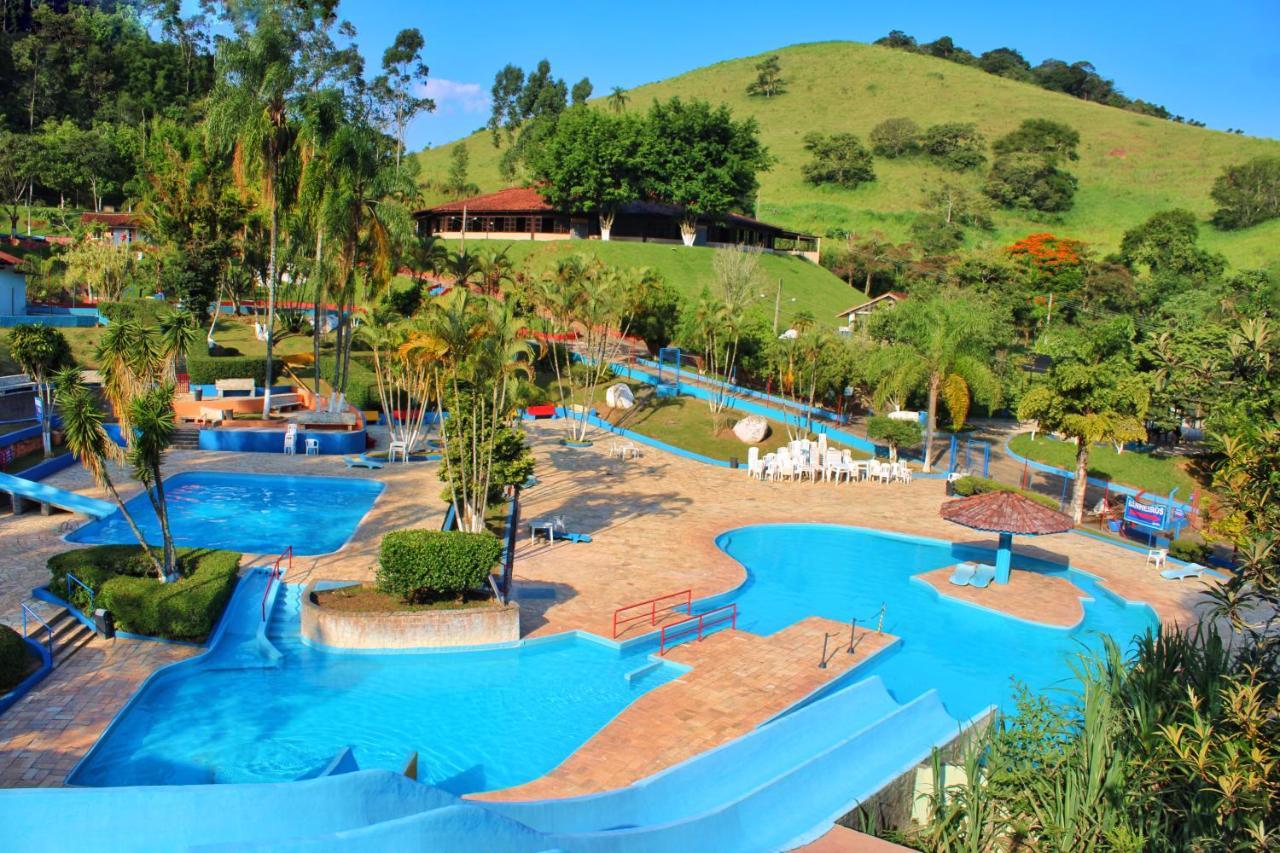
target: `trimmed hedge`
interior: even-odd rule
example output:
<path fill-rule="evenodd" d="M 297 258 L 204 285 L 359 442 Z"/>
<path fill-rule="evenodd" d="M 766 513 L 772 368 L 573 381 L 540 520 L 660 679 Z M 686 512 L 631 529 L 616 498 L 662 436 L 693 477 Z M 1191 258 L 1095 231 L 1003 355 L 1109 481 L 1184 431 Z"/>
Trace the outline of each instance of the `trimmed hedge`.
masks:
<path fill-rule="evenodd" d="M 59 554 L 49 560 L 51 576 L 50 591 L 61 597 L 67 596 L 65 574 L 70 572 L 96 592 L 95 606 L 111 610 L 119 630 L 176 640 L 203 641 L 211 632 L 235 588 L 241 555 L 236 552 L 180 547 L 177 552 L 179 580 L 165 584 L 158 580 L 144 554 L 137 546 L 104 545 Z M 88 605 L 87 593 L 73 586 L 72 603 L 82 609 Z"/>
<path fill-rule="evenodd" d="M 30 653 L 20 634 L 7 626 L 0 623 L 0 694 L 6 693 L 25 678 L 30 668 Z"/>
<path fill-rule="evenodd" d="M 1175 558 L 1187 562 L 1204 564 L 1208 560 L 1211 550 L 1208 544 L 1200 541 L 1193 540 L 1187 537 L 1182 537 L 1171 542 L 1169 546 L 1169 555 Z"/>
<path fill-rule="evenodd" d="M 1059 510 L 1060 506 L 1058 501 L 1050 497 L 995 481 L 990 479 L 972 476 L 966 476 L 958 479 L 950 485 L 955 495 L 964 497 L 996 491 L 1018 493 L 1050 509 Z"/>
<path fill-rule="evenodd" d="M 348 376 L 346 392 L 346 398 L 352 405 L 361 410 L 381 410 L 381 400 L 378 393 L 377 382 L 374 372 L 353 354 L 348 367 Z M 327 381 L 331 380 L 334 374 L 335 356 L 321 356 L 320 362 L 321 376 Z"/>
<path fill-rule="evenodd" d="M 248 356 L 223 356 L 219 357 L 197 356 L 188 356 L 187 365 L 191 384 L 210 385 L 221 379 L 232 379 L 252 377 L 257 385 L 261 386 L 265 384 L 265 374 L 266 362 L 264 357 Z M 276 357 L 273 361 L 273 382 L 278 382 L 282 372 L 282 361 Z"/>
<path fill-rule="evenodd" d="M 444 595 L 459 597 L 465 592 L 479 588 L 500 558 L 502 546 L 498 538 L 488 533 L 416 529 L 396 531 L 386 534 L 381 541 L 376 581 L 380 591 L 401 596 L 407 603 L 417 603 Z"/>
<path fill-rule="evenodd" d="M 99 312 L 111 322 L 115 323 L 133 320 L 144 326 L 153 326 L 157 325 L 159 317 L 171 309 L 164 300 L 147 298 L 137 298 L 111 302 L 105 302 L 98 305 Z"/>

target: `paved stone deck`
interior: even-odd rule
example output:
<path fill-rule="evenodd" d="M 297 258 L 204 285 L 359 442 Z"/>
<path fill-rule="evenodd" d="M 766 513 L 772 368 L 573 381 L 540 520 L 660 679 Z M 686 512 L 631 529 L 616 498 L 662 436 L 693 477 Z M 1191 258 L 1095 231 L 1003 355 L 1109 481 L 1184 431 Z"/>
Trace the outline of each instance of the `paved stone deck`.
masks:
<path fill-rule="evenodd" d="M 1080 589 L 1066 579 L 1027 571 L 1012 571 L 1008 585 L 993 582 L 984 588 L 953 585 L 948 581 L 956 566 L 949 566 L 916 576 L 930 585 L 941 595 L 987 609 L 1002 612 L 1025 620 L 1058 627 L 1072 628 L 1084 619 L 1083 599 L 1088 598 Z"/>
<path fill-rule="evenodd" d="M 691 666 L 692 671 L 641 696 L 549 774 L 520 786 L 479 795 L 478 799 L 517 800 L 584 795 L 623 787 L 749 732 L 895 641 L 891 635 L 858 630 L 853 653 L 848 653 L 850 625 L 812 616 L 766 638 L 746 631 L 723 630 L 698 641 L 680 645 L 668 652 L 668 659 Z"/>

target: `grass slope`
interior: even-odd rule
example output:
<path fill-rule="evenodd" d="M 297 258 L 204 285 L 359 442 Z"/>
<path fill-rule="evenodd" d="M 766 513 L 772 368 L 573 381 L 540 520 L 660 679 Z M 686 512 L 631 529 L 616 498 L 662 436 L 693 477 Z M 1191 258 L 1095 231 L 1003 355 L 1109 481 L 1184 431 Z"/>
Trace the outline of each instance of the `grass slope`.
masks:
<path fill-rule="evenodd" d="M 1119 454 L 1110 446 L 1096 445 L 1090 450 L 1088 474 L 1093 477 L 1130 486 L 1160 495 L 1166 495 L 1176 486 L 1179 490 L 1179 498 L 1186 501 L 1200 485 L 1183 469 L 1182 460 L 1172 457 L 1159 457 L 1144 453 L 1129 451 Z M 1075 468 L 1075 444 L 1041 436 L 1033 439 L 1028 432 L 1013 437 L 1009 446 L 1015 453 L 1033 460 L 1071 471 Z"/>
<path fill-rule="evenodd" d="M 624 267 L 650 267 L 660 272 L 685 300 L 696 300 L 704 287 L 714 290 L 713 248 L 676 245 L 572 240 L 556 242 L 473 240 L 468 242 L 468 251 L 506 247 L 510 258 L 522 269 L 535 276 L 553 268 L 557 261 L 576 253 L 592 254 L 608 264 Z M 866 300 L 861 293 L 819 265 L 798 257 L 765 254 L 761 256 L 761 288 L 755 299 L 771 317 L 780 281 L 781 285 L 780 315 L 783 323 L 802 308 L 811 311 L 820 324 L 836 325 L 835 314 Z M 458 241 L 450 241 L 449 249 L 458 250 Z"/>
<path fill-rule="evenodd" d="M 927 185 L 953 175 L 919 160 L 876 160 L 877 181 L 854 190 L 813 187 L 803 181 L 800 167 L 809 159 L 801 144 L 806 132 L 855 132 L 866 142 L 870 129 L 886 118 L 906 115 L 923 126 L 948 121 L 974 121 L 990 141 L 1015 128 L 1024 118 L 1043 117 L 1067 123 L 1082 134 L 1081 157 L 1072 170 L 1081 181 L 1075 207 L 1063 216 L 1036 216 L 999 211 L 994 233 L 972 236 L 973 244 L 1005 245 L 1028 233 L 1047 230 L 1087 241 L 1106 253 L 1116 249 L 1123 231 L 1157 211 L 1174 207 L 1189 208 L 1205 221 L 1202 240 L 1207 247 L 1224 253 L 1237 268 L 1280 267 L 1280 220 L 1236 232 L 1217 232 L 1206 222 L 1214 206 L 1207 193 L 1223 166 L 1263 154 L 1280 155 L 1280 142 L 1181 125 L 1083 101 L 938 59 L 876 46 L 847 42 L 826 42 L 778 49 L 788 93 L 771 99 L 750 98 L 744 92 L 759 56 L 730 60 L 631 90 L 631 110 L 645 109 L 652 100 L 678 95 L 728 103 L 737 116 L 754 116 L 777 164 L 762 176 L 757 215 L 765 220 L 821 234 L 832 228 L 877 229 L 904 240 Z M 497 171 L 498 153 L 486 132 L 468 137 L 472 179 L 486 192 L 503 187 Z M 420 153 L 424 179 L 443 179 L 454 143 Z M 984 176 L 975 172 L 959 179 L 977 189 Z"/>

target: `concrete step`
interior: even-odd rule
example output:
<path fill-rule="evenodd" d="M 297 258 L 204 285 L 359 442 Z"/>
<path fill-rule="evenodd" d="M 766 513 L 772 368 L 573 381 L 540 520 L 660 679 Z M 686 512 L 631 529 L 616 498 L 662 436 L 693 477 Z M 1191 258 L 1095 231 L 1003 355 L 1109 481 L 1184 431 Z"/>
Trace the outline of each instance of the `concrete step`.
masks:
<path fill-rule="evenodd" d="M 65 637 L 62 641 L 55 640 L 54 651 L 54 663 L 55 667 L 62 665 L 88 644 L 96 637 L 96 633 L 90 628 L 80 623 L 76 622 L 79 628 Z"/>

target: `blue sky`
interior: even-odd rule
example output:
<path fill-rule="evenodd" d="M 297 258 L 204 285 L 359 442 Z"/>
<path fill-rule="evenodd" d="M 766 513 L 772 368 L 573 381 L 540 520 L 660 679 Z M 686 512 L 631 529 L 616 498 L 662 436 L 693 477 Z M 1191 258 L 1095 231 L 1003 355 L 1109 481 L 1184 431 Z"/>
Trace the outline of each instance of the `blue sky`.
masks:
<path fill-rule="evenodd" d="M 1017 48 L 1034 64 L 1047 57 L 1089 60 L 1128 95 L 1153 101 L 1219 129 L 1239 127 L 1254 135 L 1280 137 L 1280 4 L 1275 0 L 1227 0 L 1223 2 L 1080 2 L 1042 5 L 1023 2 L 826 2 L 814 0 L 715 2 L 568 2 L 535 4 L 502 0 L 442 3 L 407 0 L 343 0 L 339 13 L 358 27 L 358 41 L 372 69 L 398 30 L 416 25 L 424 34 L 437 112 L 417 119 L 407 139 L 412 149 L 449 142 L 482 126 L 488 115 L 488 92 L 496 71 L 509 61 L 528 69 L 545 56 L 556 74 L 571 83 L 588 75 L 598 95 L 617 85 L 629 88 L 719 61 L 801 42 L 828 40 L 872 41 L 892 29 L 901 29 L 926 42 L 945 34 L 975 53 L 1001 46 Z"/>

